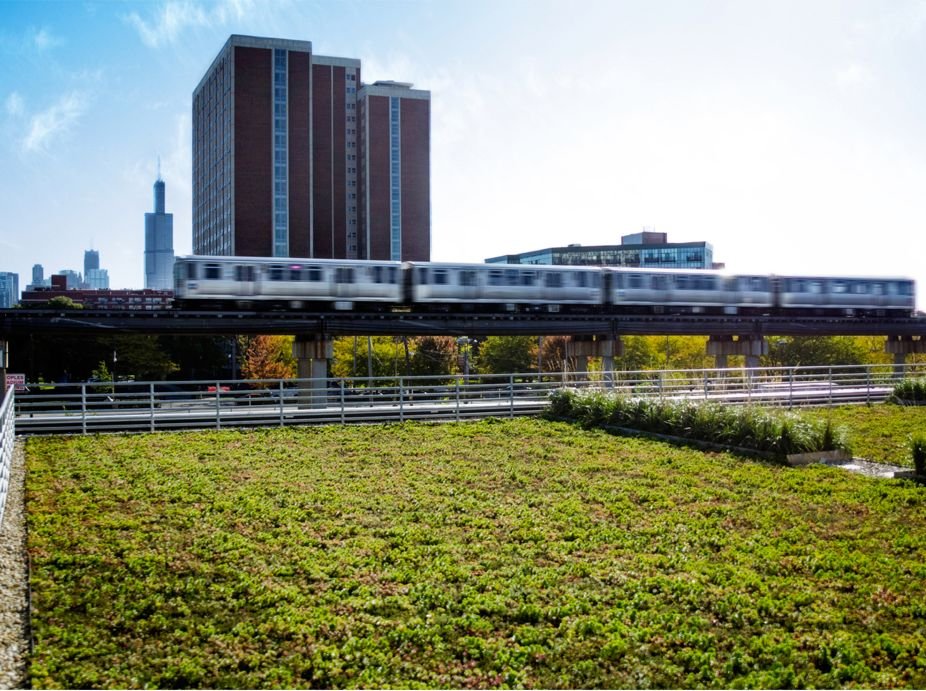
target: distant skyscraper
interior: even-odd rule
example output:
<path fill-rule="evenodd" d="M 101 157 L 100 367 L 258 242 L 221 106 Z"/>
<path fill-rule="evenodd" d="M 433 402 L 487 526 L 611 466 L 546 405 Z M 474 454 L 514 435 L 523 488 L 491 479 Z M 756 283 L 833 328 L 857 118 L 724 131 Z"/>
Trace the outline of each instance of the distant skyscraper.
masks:
<path fill-rule="evenodd" d="M 145 289 L 170 290 L 173 286 L 173 268 L 174 262 L 173 239 L 173 214 L 165 212 L 165 184 L 159 175 L 154 185 L 154 213 L 145 213 Z"/>
<path fill-rule="evenodd" d="M 430 93 L 399 82 L 380 82 L 371 86 L 362 86 L 360 60 L 315 55 L 310 42 L 232 35 L 221 50 L 193 93 L 193 249 L 196 254 L 426 260 L 430 259 Z"/>
<path fill-rule="evenodd" d="M 94 290 L 110 290 L 108 271 L 105 269 L 89 269 L 84 275 L 84 285 L 87 289 Z"/>
<path fill-rule="evenodd" d="M 84 251 L 84 270 L 83 272 L 85 280 L 89 271 L 100 268 L 99 252 L 93 249 Z"/>
<path fill-rule="evenodd" d="M 0 308 L 11 308 L 19 302 L 19 277 L 17 273 L 5 272 L 0 272 Z"/>
<path fill-rule="evenodd" d="M 65 278 L 66 288 L 70 290 L 75 289 L 73 290 L 79 289 L 83 281 L 80 273 L 74 270 L 62 269 L 56 274 Z"/>
<path fill-rule="evenodd" d="M 46 287 L 50 286 L 50 280 L 45 278 L 43 265 L 39 264 L 35 264 L 32 268 L 32 283 L 26 287 L 28 289 Z"/>

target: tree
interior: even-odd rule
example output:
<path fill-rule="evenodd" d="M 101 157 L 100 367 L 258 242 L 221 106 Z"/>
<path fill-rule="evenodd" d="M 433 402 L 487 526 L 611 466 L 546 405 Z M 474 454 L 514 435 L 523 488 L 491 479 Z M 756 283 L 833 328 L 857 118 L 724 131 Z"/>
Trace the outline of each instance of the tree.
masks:
<path fill-rule="evenodd" d="M 248 339 L 242 360 L 241 369 L 242 377 L 246 379 L 282 379 L 295 378 L 297 371 L 297 363 L 293 351 L 294 336 L 266 335 L 259 335 Z"/>
<path fill-rule="evenodd" d="M 333 376 L 344 378 L 359 377 L 365 378 L 370 374 L 376 378 L 388 378 L 405 375 L 407 364 L 403 339 L 389 336 L 378 336 L 376 337 L 341 337 L 334 340 L 333 349 L 334 353 L 331 365 L 331 372 Z"/>
<path fill-rule="evenodd" d="M 530 336 L 490 336 L 484 340 L 479 349 L 478 365 L 481 372 L 498 374 L 507 373 L 521 373 L 530 371 L 535 368 L 537 342 L 535 338 Z"/>
<path fill-rule="evenodd" d="M 781 337 L 769 339 L 769 354 L 763 357 L 763 363 L 767 366 L 832 366 L 868 364 L 871 360 L 870 346 L 854 337 L 836 336 L 810 336 L 808 337 Z"/>
<path fill-rule="evenodd" d="M 622 356 L 615 358 L 615 369 L 627 371 L 636 371 L 657 368 L 656 359 L 657 357 L 649 340 L 644 336 L 627 336 L 622 338 Z"/>
<path fill-rule="evenodd" d="M 450 375 L 454 369 L 454 360 L 456 348 L 455 338 L 447 336 L 424 336 L 412 339 L 410 346 L 412 351 L 409 370 L 410 374 L 418 376 L 433 375 Z"/>
<path fill-rule="evenodd" d="M 76 302 L 71 298 L 67 296 L 60 295 L 52 298 L 47 302 L 46 306 L 53 309 L 76 310 L 83 309 L 83 304 Z"/>

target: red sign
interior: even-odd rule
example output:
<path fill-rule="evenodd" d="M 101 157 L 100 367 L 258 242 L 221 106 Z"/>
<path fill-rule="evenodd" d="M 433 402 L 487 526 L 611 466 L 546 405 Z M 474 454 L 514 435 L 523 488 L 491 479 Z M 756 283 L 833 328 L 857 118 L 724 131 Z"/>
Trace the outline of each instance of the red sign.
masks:
<path fill-rule="evenodd" d="M 25 374 L 20 374 L 6 373 L 6 388 L 10 388 L 15 387 L 16 391 L 27 391 Z"/>

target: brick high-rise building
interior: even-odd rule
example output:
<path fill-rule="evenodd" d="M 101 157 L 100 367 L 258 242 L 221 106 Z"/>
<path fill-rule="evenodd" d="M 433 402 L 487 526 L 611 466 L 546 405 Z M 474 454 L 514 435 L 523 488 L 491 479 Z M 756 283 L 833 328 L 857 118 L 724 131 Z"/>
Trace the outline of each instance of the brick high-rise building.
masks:
<path fill-rule="evenodd" d="M 360 60 L 313 55 L 311 42 L 234 35 L 230 37 L 193 93 L 193 251 L 197 254 L 260 256 L 426 260 L 430 258 L 430 94 L 393 81 L 363 86 Z"/>

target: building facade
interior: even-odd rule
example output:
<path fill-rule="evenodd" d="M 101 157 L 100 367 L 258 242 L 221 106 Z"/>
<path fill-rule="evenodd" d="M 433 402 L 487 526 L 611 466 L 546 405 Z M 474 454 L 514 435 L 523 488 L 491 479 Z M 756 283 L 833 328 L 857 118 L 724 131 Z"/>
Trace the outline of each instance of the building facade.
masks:
<path fill-rule="evenodd" d="M 429 161 L 430 157 L 430 94 L 398 84 L 363 86 L 360 60 L 314 55 L 311 42 L 232 35 L 228 40 L 193 93 L 193 250 L 195 254 L 222 255 L 380 259 L 429 259 L 430 251 Z M 398 112 L 406 114 L 397 139 L 393 142 L 389 107 L 392 97 L 399 100 Z M 398 142 L 399 201 L 392 203 L 392 158 L 388 157 Z M 397 208 L 402 227 L 392 223 Z M 401 229 L 396 242 L 392 230 Z M 383 204 L 384 189 L 389 203 Z"/>
<path fill-rule="evenodd" d="M 10 272 L 0 272 L 0 308 L 10 308 L 18 304 L 20 299 L 19 286 L 19 274 Z"/>
<path fill-rule="evenodd" d="M 613 266 L 644 268 L 708 269 L 724 267 L 713 260 L 713 249 L 710 243 L 702 242 L 668 243 L 667 233 L 645 232 L 623 236 L 620 245 L 583 246 L 577 244 L 531 251 L 519 254 L 503 255 L 486 259 L 486 263 L 521 264 Z"/>
<path fill-rule="evenodd" d="M 175 257 L 173 247 L 173 215 L 166 212 L 166 186 L 160 175 L 154 185 L 154 213 L 145 213 L 145 251 L 144 255 L 145 269 L 144 289 L 157 290 L 170 290 L 173 286 L 173 269 Z"/>
<path fill-rule="evenodd" d="M 172 291 L 123 289 L 119 290 L 98 289 L 100 290 L 67 289 L 59 284 L 50 287 L 26 290 L 22 295 L 22 304 L 27 307 L 40 307 L 46 305 L 48 301 L 56 297 L 66 297 L 88 309 L 102 309 L 144 311 L 167 309 L 170 305 L 173 297 Z"/>
<path fill-rule="evenodd" d="M 428 261 L 430 257 L 430 148 L 424 145 L 429 139 L 430 117 L 430 95 L 428 91 L 415 90 L 407 83 L 379 81 L 360 89 L 359 109 L 361 129 L 360 224 L 362 245 L 368 247 L 370 258 L 397 260 Z"/>

